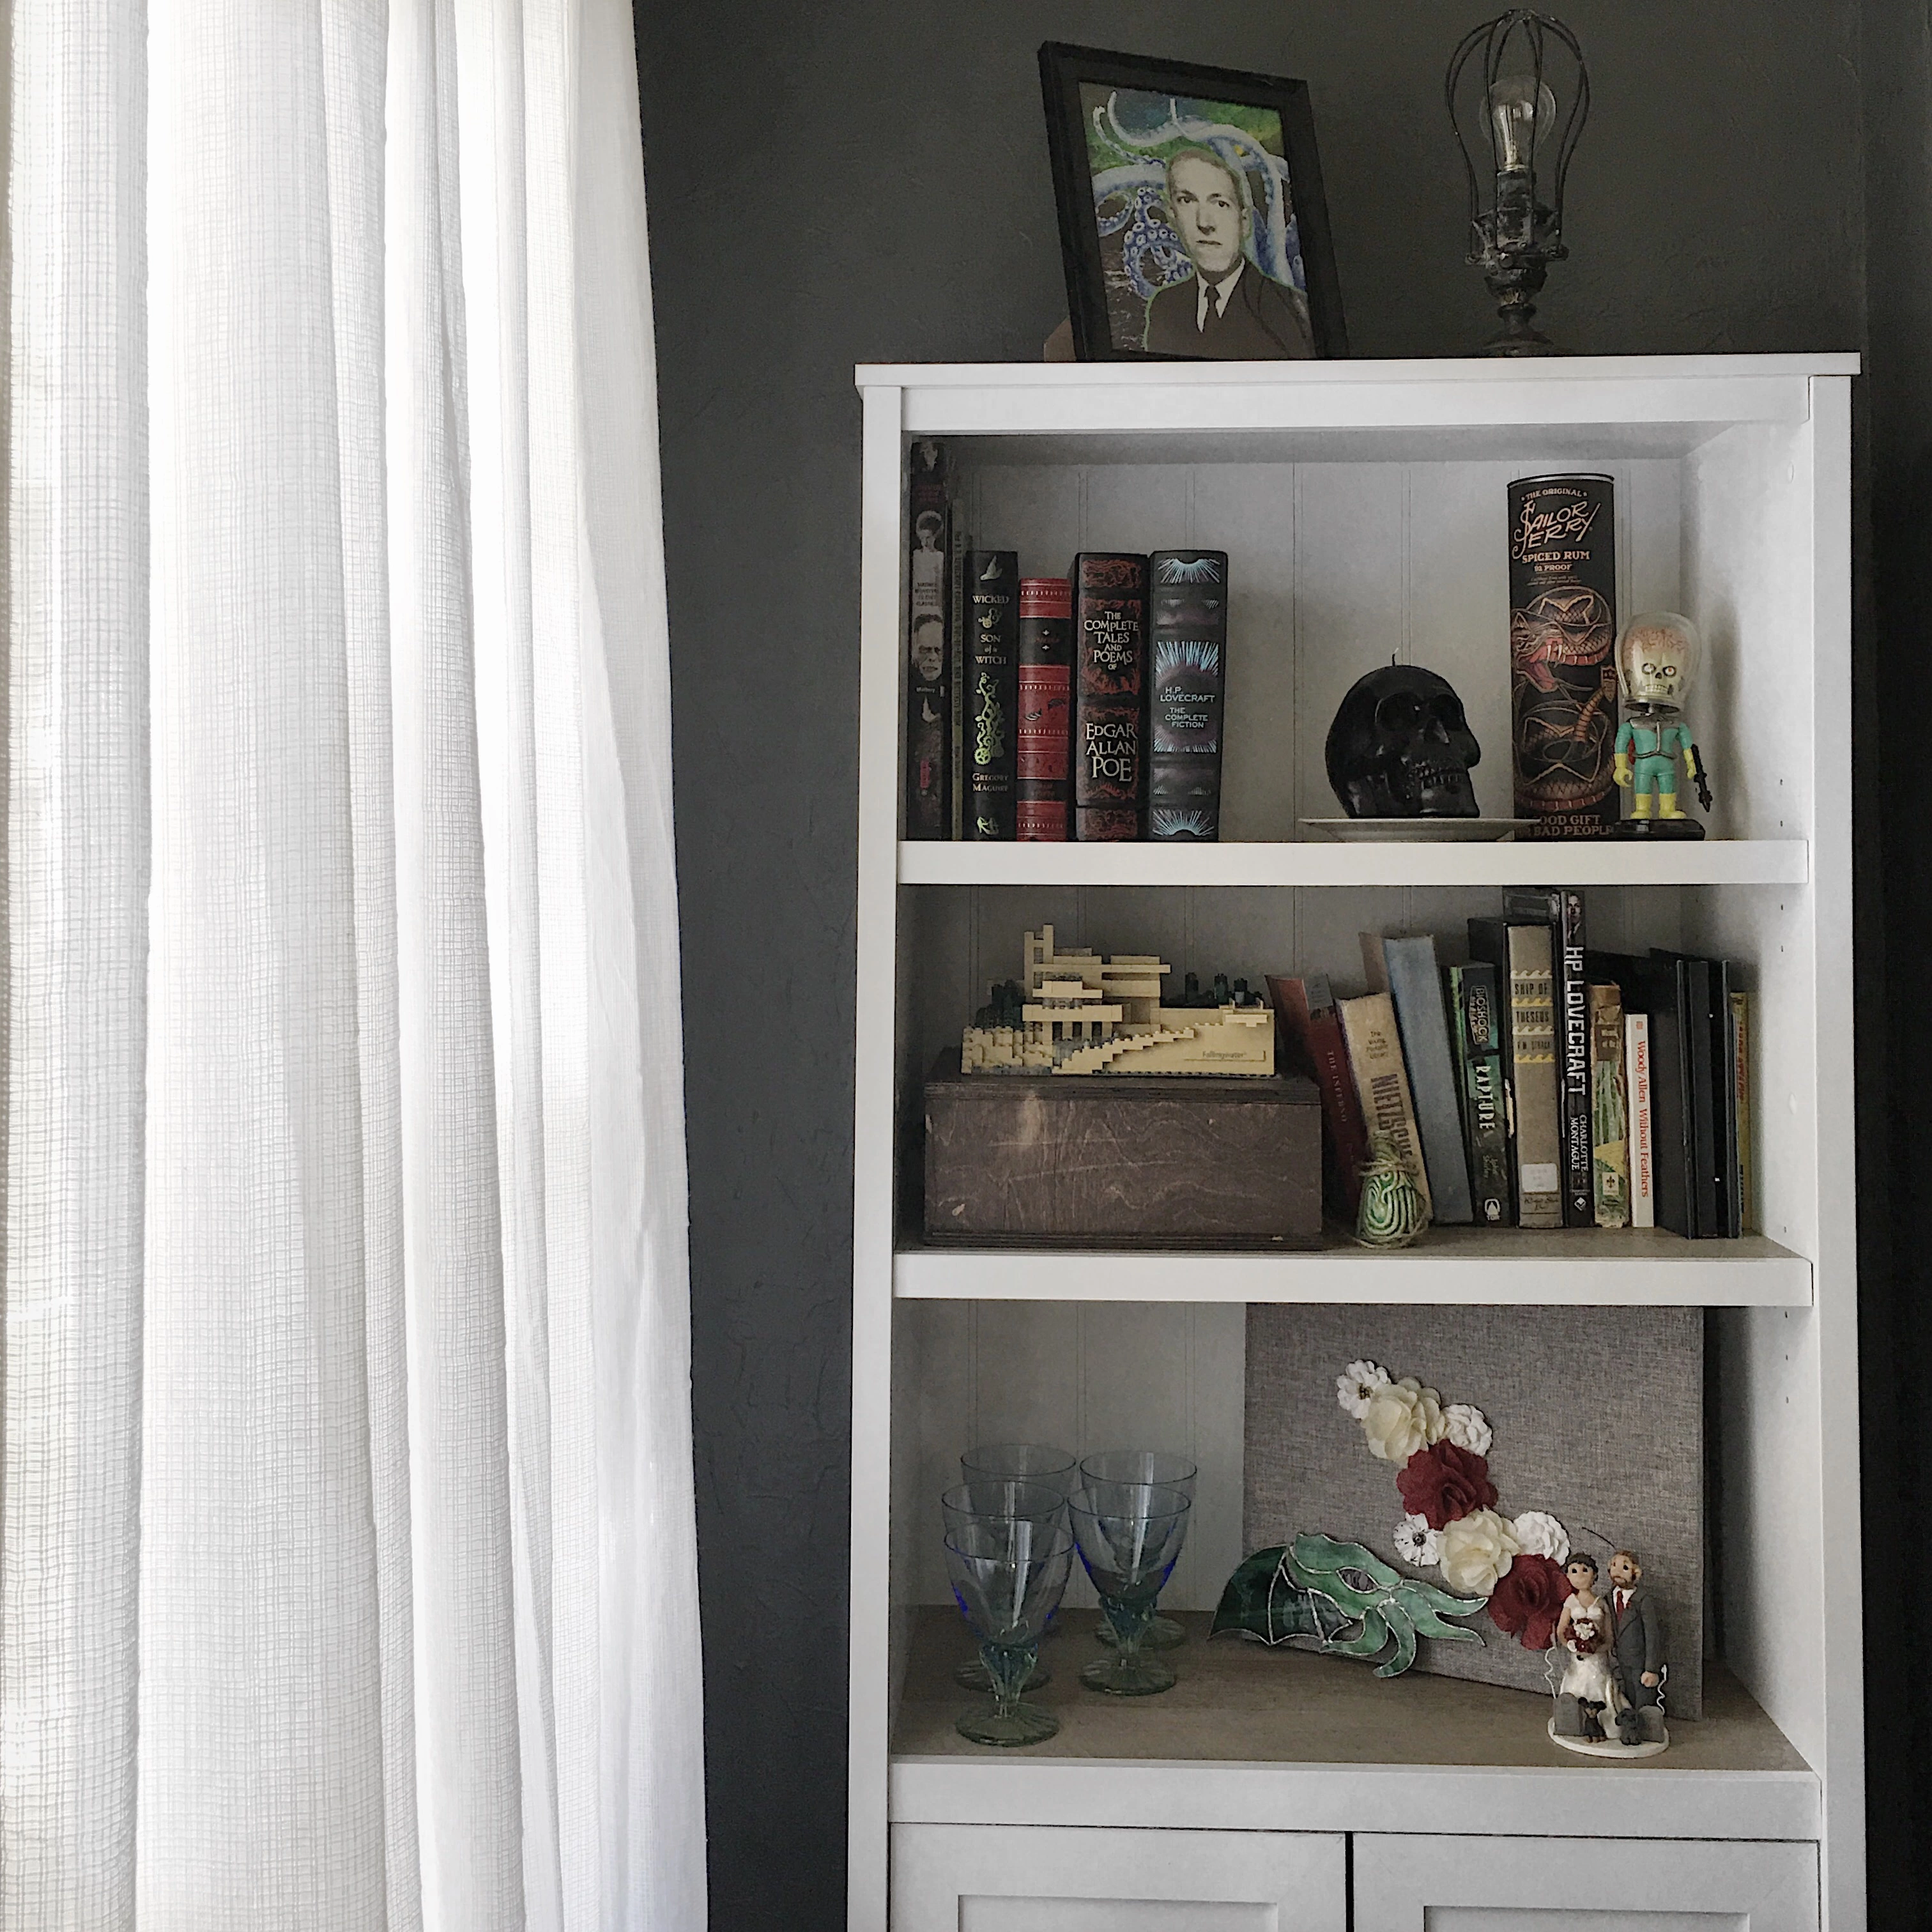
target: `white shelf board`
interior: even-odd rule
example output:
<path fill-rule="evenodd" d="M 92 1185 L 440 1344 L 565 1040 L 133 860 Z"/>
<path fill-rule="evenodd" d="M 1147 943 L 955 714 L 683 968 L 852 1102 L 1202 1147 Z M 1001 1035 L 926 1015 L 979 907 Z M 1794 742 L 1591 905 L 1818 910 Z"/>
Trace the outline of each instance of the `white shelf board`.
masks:
<path fill-rule="evenodd" d="M 1810 1306 L 1813 1298 L 1811 1262 L 1763 1236 L 1694 1242 L 1664 1231 L 1433 1228 L 1414 1249 L 1373 1252 L 1331 1236 L 1321 1250 L 1298 1252 L 1115 1252 L 902 1245 L 894 1255 L 893 1292 L 898 1298 L 1190 1303 L 1334 1303 L 1494 1306 Z"/>
<path fill-rule="evenodd" d="M 897 874 L 901 884 L 1066 886 L 1411 886 L 1802 885 L 1809 879 L 1809 844 L 1802 839 L 1719 841 L 1642 846 L 1616 841 L 1551 840 L 1478 842 L 1078 843 L 902 842 Z"/>

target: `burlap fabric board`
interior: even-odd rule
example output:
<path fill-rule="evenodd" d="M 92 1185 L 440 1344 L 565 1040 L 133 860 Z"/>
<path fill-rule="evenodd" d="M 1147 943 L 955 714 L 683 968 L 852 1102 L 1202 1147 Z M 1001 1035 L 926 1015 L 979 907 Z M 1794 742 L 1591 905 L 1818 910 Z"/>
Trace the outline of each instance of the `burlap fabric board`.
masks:
<path fill-rule="evenodd" d="M 1352 1362 L 1366 1358 L 1438 1390 L 1444 1402 L 1468 1402 L 1483 1411 L 1495 1433 L 1487 1460 L 1504 1516 L 1546 1510 L 1564 1524 L 1573 1544 L 1604 1564 L 1616 1547 L 1634 1550 L 1666 1619 L 1668 1713 L 1693 1719 L 1701 1714 L 1703 1582 L 1703 1332 L 1702 1310 L 1666 1309 L 1511 1309 L 1251 1305 L 1247 1316 L 1244 1549 L 1250 1552 L 1310 1530 L 1361 1544 L 1399 1570 L 1441 1584 L 1440 1572 L 1418 1571 L 1396 1557 L 1393 1533 L 1405 1514 L 1394 1466 L 1370 1454 L 1361 1426 L 1336 1401 L 1336 1379 Z M 1526 1649 L 1481 1616 L 1466 1621 L 1484 1635 L 1483 1646 L 1423 1641 L 1415 1668 L 1546 1694 L 1544 1654 Z"/>

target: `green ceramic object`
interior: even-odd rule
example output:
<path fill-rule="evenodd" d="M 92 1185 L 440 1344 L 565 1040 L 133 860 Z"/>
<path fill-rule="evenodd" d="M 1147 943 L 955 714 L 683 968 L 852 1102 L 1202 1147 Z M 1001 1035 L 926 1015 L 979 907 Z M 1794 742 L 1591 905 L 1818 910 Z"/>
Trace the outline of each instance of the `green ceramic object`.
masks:
<path fill-rule="evenodd" d="M 1430 1210 L 1424 1194 L 1399 1153 L 1394 1138 L 1383 1132 L 1370 1136 L 1370 1159 L 1362 1168 L 1360 1197 L 1356 1234 L 1361 1244 L 1378 1248 L 1400 1248 L 1411 1244 L 1429 1224 Z"/>

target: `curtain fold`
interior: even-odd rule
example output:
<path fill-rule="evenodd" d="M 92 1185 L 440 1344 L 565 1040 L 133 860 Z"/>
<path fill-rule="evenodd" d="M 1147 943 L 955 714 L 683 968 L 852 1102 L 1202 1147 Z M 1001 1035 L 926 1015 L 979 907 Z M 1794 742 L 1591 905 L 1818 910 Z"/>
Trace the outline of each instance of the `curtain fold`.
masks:
<path fill-rule="evenodd" d="M 629 13 L 612 0 L 153 0 L 144 10 L 19 0 L 12 14 L 8 520 L 6 1296 L 0 1618 L 0 1924 L 153 1932 L 690 1927 L 704 1921 L 703 1817 L 668 681 L 644 189 Z"/>

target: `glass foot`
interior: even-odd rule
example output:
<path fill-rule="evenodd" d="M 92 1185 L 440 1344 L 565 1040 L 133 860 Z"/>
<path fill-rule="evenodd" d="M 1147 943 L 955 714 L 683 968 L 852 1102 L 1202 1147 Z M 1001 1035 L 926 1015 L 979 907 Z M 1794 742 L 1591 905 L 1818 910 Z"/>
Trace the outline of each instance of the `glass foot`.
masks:
<path fill-rule="evenodd" d="M 1081 1682 L 1087 1688 L 1108 1695 L 1134 1696 L 1154 1694 L 1172 1688 L 1177 1681 L 1174 1672 L 1165 1664 L 1143 1655 L 1128 1658 L 1117 1652 L 1088 1664 L 1081 1672 Z"/>
<path fill-rule="evenodd" d="M 1162 1650 L 1180 1646 L 1187 1641 L 1186 1628 L 1175 1620 L 1158 1613 L 1152 1618 L 1142 1639 L 1142 1649 Z M 1118 1638 L 1110 1623 L 1103 1616 L 1096 1625 L 1094 1633 L 1096 1640 L 1110 1648 L 1118 1645 Z"/>
<path fill-rule="evenodd" d="M 954 1682 L 963 1688 L 989 1694 L 993 1688 L 992 1677 L 983 1662 L 976 1660 L 959 1664 L 953 1672 Z M 1026 1692 L 1042 1688 L 1052 1682 L 1052 1672 L 1048 1666 L 1038 1664 L 1021 1689 Z"/>
<path fill-rule="evenodd" d="M 1033 1744 L 1054 1736 L 1060 1727 L 1058 1719 L 1042 1708 L 1021 1702 L 1003 1715 L 992 1708 L 976 1709 L 958 1718 L 955 1726 L 958 1733 L 971 1742 L 1001 1748 Z"/>

